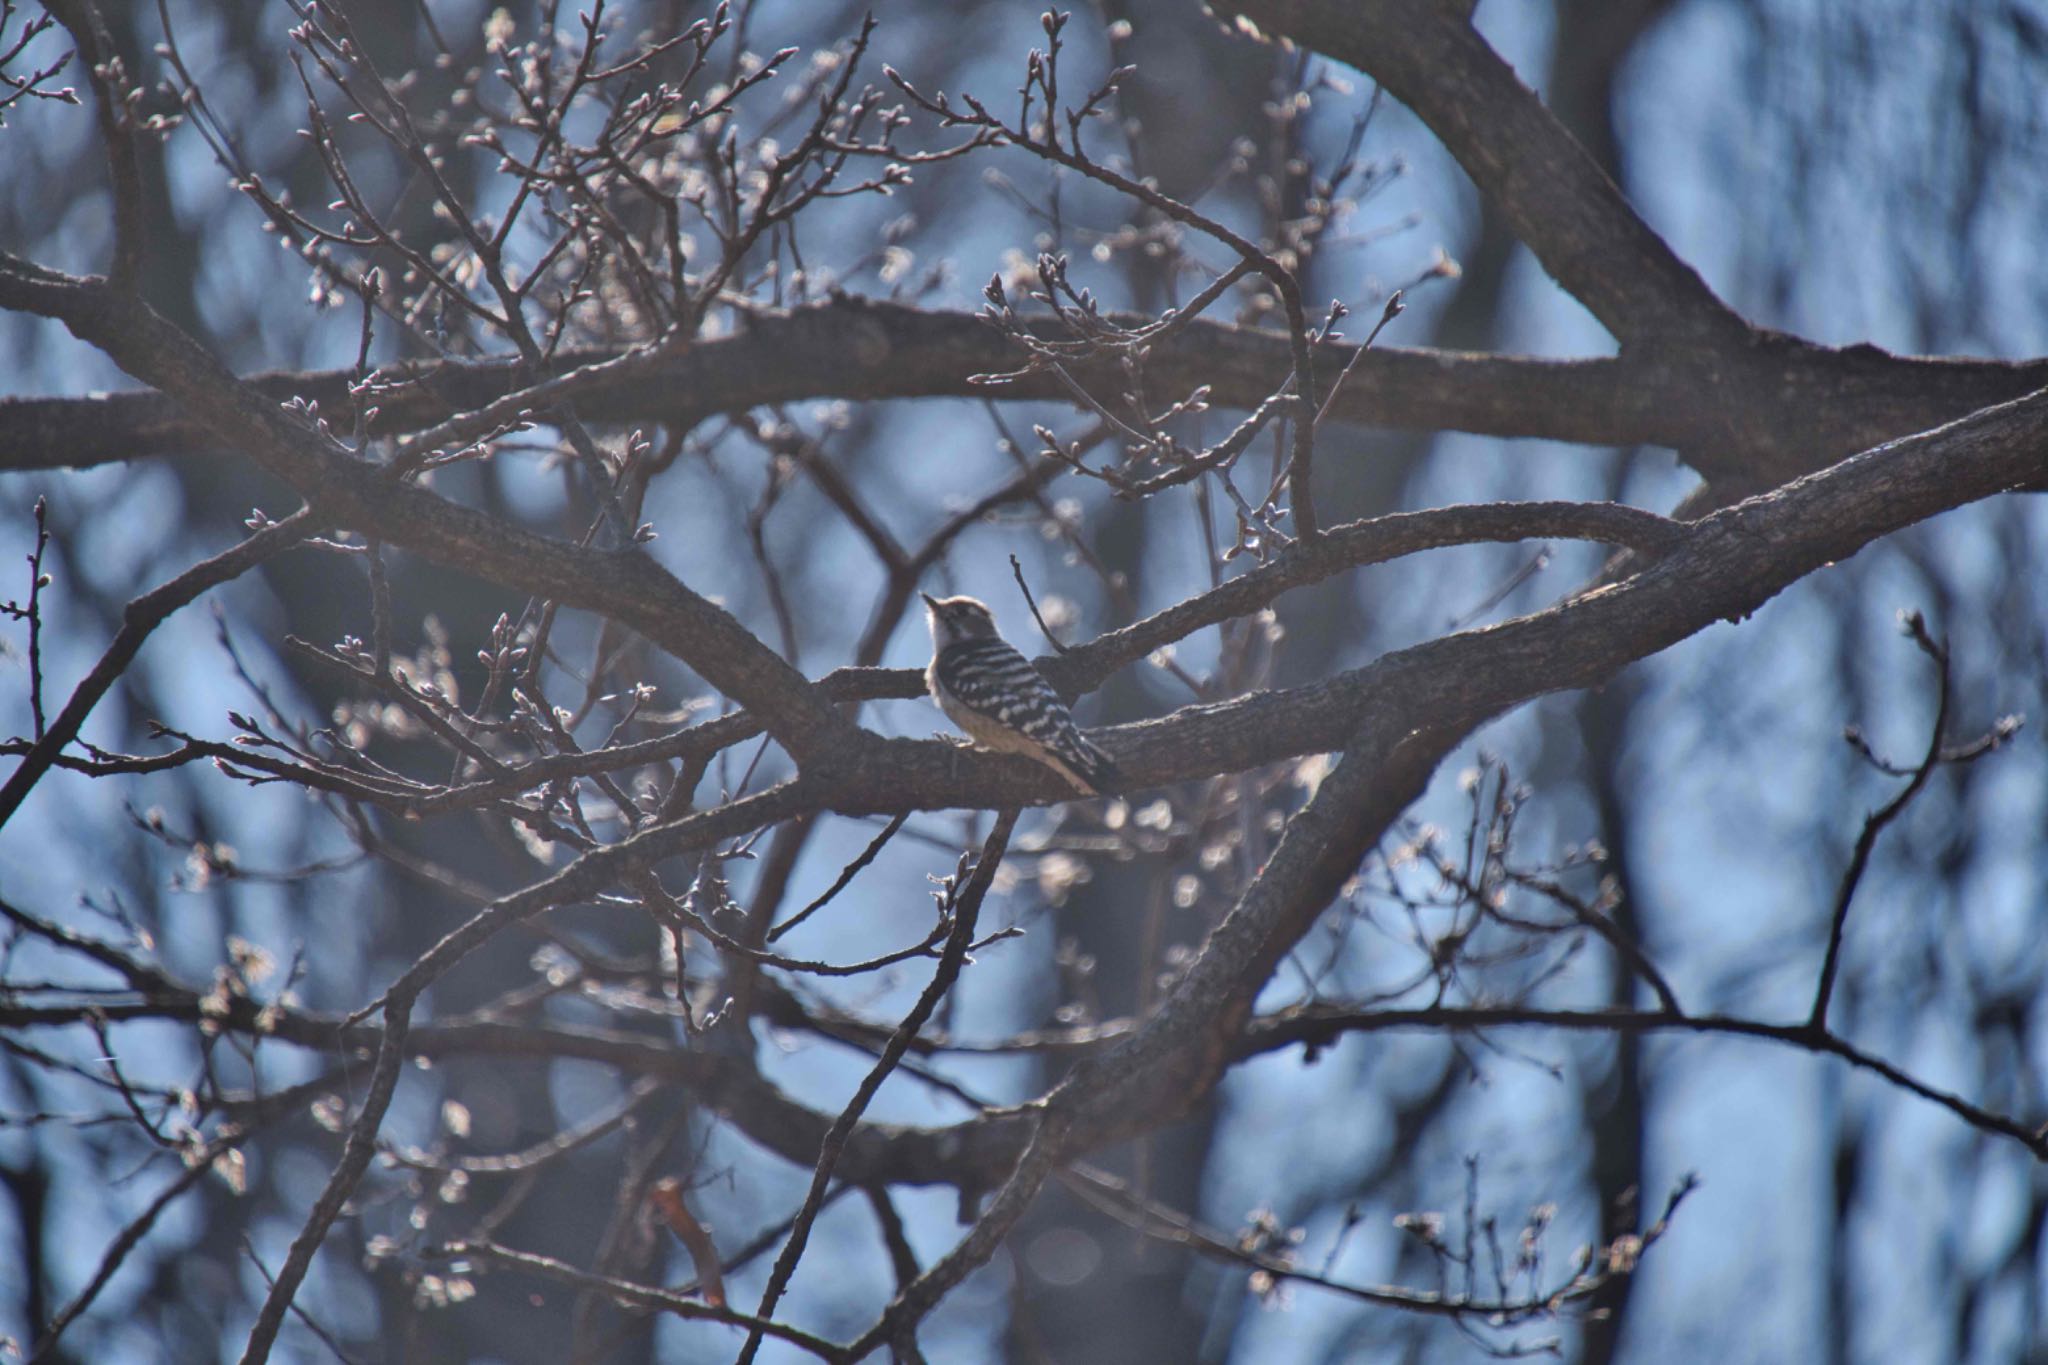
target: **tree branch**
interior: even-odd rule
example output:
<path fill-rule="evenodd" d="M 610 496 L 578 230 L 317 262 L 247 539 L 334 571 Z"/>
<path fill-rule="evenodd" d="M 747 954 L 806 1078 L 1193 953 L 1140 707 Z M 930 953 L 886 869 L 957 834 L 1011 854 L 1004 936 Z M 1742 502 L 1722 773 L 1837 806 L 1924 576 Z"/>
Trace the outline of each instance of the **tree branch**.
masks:
<path fill-rule="evenodd" d="M 951 896 L 952 923 L 942 956 L 932 978 L 824 1138 L 813 1173 L 811 1184 L 782 1252 L 778 1256 L 756 1313 L 760 1319 L 769 1319 L 796 1268 L 846 1142 L 869 1102 L 902 1058 L 908 1046 L 952 986 L 964 964 L 984 897 L 992 884 L 1019 814 L 1013 808 L 1000 812 L 972 870 Z M 739 1357 L 740 1365 L 747 1365 L 757 1354 L 763 1334 L 758 1326 L 753 1329 Z"/>
<path fill-rule="evenodd" d="M 389 545 L 410 549 L 428 560 L 576 607 L 597 611 L 646 635 L 735 700 L 749 706 L 800 763 L 845 724 L 791 667 L 719 606 L 696 594 L 639 550 L 602 551 L 537 536 L 500 519 L 390 479 L 353 458 L 321 430 L 281 408 L 235 378 L 204 349 L 140 300 L 118 295 L 102 281 L 60 276 L 0 254 L 0 305 L 56 318 L 137 378 L 153 385 L 202 420 L 215 437 L 299 489 L 320 519 L 334 526 L 364 530 Z"/>
<path fill-rule="evenodd" d="M 1463 16 L 1435 0 L 1211 0 L 1212 9 L 1250 21 L 1261 33 L 1285 37 L 1369 74 L 1418 115 L 1452 153 L 1519 239 L 1529 246 L 1553 278 L 1592 312 L 1624 346 L 1672 341 L 1740 343 L 1749 330 L 1634 212 L 1612 180 Z"/>
<path fill-rule="evenodd" d="M 1351 372 L 1324 422 L 1360 422 L 1386 428 L 1538 438 L 1600 446 L 1660 445 L 1679 450 L 1705 472 L 1746 472 L 1753 487 L 1777 483 L 1888 439 L 1927 428 L 2048 385 L 2048 362 L 1897 357 L 1869 346 L 1833 348 L 1768 337 L 1748 358 L 1770 382 L 1737 394 L 1668 355 L 1629 352 L 1618 358 L 1563 360 L 1376 346 L 1360 358 L 1359 347 L 1334 341 L 1319 347 L 1323 367 Z M 665 422 L 687 427 L 709 414 L 817 398 L 974 397 L 1006 402 L 1069 398 L 1055 376 L 1034 373 L 990 390 L 970 379 L 1014 364 L 1010 343 L 973 315 L 846 296 L 795 311 L 757 314 L 732 334 L 683 347 L 564 351 L 538 376 L 514 359 L 421 361 L 385 367 L 373 389 L 358 398 L 353 369 L 253 376 L 246 383 L 268 400 L 305 399 L 340 427 L 353 427 L 359 403 L 375 404 L 371 436 L 414 434 L 467 415 L 434 438 L 451 444 L 527 412 L 573 399 L 585 420 L 623 426 Z M 132 392 L 85 397 L 0 399 L 0 470 L 73 467 L 216 450 L 222 440 L 159 393 Z M 1204 321 L 1177 328 L 1147 352 L 1147 374 L 1161 389 L 1187 391 L 1209 384 L 1216 406 L 1250 411 L 1286 381 L 1290 343 L 1279 333 Z M 1729 439 L 1740 408 L 1784 390 L 1783 433 L 1751 432 L 1738 449 Z M 1086 384 L 1115 385 L 1122 376 L 1083 362 L 1075 372 Z M 1048 340 L 1065 335 L 1052 321 L 1034 325 Z"/>

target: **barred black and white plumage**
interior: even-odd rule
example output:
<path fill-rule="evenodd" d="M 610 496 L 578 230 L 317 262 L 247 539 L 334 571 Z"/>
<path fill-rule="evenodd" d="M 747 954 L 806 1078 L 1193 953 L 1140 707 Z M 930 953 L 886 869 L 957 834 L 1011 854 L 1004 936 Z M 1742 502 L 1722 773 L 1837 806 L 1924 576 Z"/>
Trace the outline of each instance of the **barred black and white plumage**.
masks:
<path fill-rule="evenodd" d="M 1078 731 L 1064 702 L 1026 657 L 1000 637 L 987 605 L 971 597 L 936 599 L 926 594 L 935 654 L 927 670 L 927 684 L 933 698 L 950 719 L 977 742 L 991 749 L 1025 754 L 1050 767 L 1084 794 L 1097 794 L 1116 781 L 1116 768 L 1107 755 Z"/>

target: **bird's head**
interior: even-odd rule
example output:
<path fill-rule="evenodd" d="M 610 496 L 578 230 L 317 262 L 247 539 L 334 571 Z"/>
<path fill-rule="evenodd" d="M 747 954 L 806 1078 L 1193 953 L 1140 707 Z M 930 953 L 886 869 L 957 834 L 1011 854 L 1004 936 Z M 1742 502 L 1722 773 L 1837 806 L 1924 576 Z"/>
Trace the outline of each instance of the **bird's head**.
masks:
<path fill-rule="evenodd" d="M 999 633 L 989 608 L 982 601 L 966 596 L 935 598 L 928 594 L 921 594 L 927 606 L 932 636 L 936 648 L 942 650 L 949 645 L 960 641 L 997 637 Z"/>

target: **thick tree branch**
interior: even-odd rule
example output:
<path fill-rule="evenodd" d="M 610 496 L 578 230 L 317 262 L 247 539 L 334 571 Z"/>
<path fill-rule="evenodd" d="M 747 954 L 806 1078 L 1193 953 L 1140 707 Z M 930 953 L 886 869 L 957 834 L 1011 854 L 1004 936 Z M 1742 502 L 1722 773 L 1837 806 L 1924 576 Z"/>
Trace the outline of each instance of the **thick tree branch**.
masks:
<path fill-rule="evenodd" d="M 1606 446 L 1661 445 L 1677 449 L 1705 473 L 1745 473 L 1752 489 L 1777 483 L 1888 439 L 1933 426 L 2048 384 L 2048 362 L 1897 357 L 1870 347 L 1830 348 L 1767 335 L 1743 353 L 1768 388 L 1749 389 L 1658 352 L 1604 359 L 1558 360 L 1376 346 L 1362 357 L 1345 342 L 1320 346 L 1321 368 L 1351 371 L 1330 417 L 1395 429 L 1448 430 Z M 389 369 L 365 401 L 377 407 L 370 435 L 419 433 L 460 414 L 484 411 L 495 421 L 572 399 L 587 422 L 690 425 L 705 415 L 814 398 L 966 397 L 1041 401 L 1071 398 L 1056 377 L 1036 373 L 991 390 L 970 377 L 1015 366 L 1011 344 L 975 316 L 847 297 L 788 313 L 763 313 L 729 336 L 666 350 L 564 351 L 547 375 L 535 376 L 514 360 L 420 362 Z M 0 469 L 73 467 L 218 449 L 223 441 L 159 393 L 133 392 L 80 397 L 0 399 Z M 1149 351 L 1147 375 L 1162 392 L 1210 386 L 1216 406 L 1251 410 L 1285 381 L 1290 366 L 1289 341 L 1279 333 L 1195 320 Z M 245 382 L 267 399 L 313 401 L 338 429 L 355 423 L 354 370 L 258 375 Z M 1784 431 L 1735 437 L 1741 412 L 1782 391 Z M 1075 374 L 1090 385 L 1114 385 L 1122 376 L 1083 364 Z M 1333 469 L 1343 469 L 1341 445 L 1325 454 Z"/>
<path fill-rule="evenodd" d="M 1940 511 L 2048 477 L 2048 389 L 1928 433 L 1874 450 L 1691 525 L 1676 549 L 1631 578 L 1524 617 L 1427 642 L 1314 684 L 1183 709 L 1165 718 L 1099 731 L 1132 789 L 1238 771 L 1300 755 L 1356 747 L 1362 725 L 1382 763 L 1381 792 L 1417 787 L 1441 753 L 1476 726 L 1535 696 L 1597 684 L 1628 663 L 1668 647 L 1717 621 L 1741 619 L 1804 576 L 1856 552 L 1868 542 Z M 567 901 L 586 898 L 661 859 L 821 808 L 849 815 L 894 814 L 905 810 L 1023 806 L 1064 800 L 1072 794 L 1032 760 L 929 741 L 889 740 L 851 731 L 812 771 L 741 801 L 648 830 L 587 855 L 555 875 L 490 905 L 413 964 L 392 989 L 416 994 L 505 925 Z M 1246 963 L 1276 954 L 1308 925 L 1303 921 L 1286 933 L 1267 925 L 1239 955 Z"/>
<path fill-rule="evenodd" d="M 94 92 L 99 132 L 108 163 L 114 242 L 108 277 L 115 288 L 125 291 L 133 289 L 140 273 L 146 241 L 141 163 L 137 143 L 136 106 L 129 98 L 133 88 L 103 19 L 90 0 L 53 0 L 50 8 L 71 35 Z"/>
<path fill-rule="evenodd" d="M 1456 158 L 1518 238 L 1529 246 L 1553 278 L 1597 316 L 1625 346 L 1673 341 L 1739 343 L 1748 329 L 1632 210 L 1614 182 L 1462 15 L 1436 0 L 1209 0 L 1214 10 L 1250 21 L 1262 33 L 1291 40 L 1366 72 L 1417 113 Z"/>

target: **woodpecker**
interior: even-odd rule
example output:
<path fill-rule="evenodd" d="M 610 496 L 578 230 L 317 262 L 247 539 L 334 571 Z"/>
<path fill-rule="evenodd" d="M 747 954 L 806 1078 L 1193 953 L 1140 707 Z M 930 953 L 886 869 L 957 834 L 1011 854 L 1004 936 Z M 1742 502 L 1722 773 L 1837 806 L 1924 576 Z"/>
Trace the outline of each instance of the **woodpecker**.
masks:
<path fill-rule="evenodd" d="M 959 728 L 988 749 L 1024 754 L 1053 769 L 1082 793 L 1093 796 L 1118 778 L 1113 761 L 1077 729 L 1067 708 L 1053 688 L 1024 655 L 1001 638 L 987 605 L 971 597 L 934 598 L 924 593 L 935 650 L 925 678 L 934 701 Z"/>

